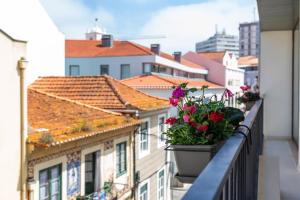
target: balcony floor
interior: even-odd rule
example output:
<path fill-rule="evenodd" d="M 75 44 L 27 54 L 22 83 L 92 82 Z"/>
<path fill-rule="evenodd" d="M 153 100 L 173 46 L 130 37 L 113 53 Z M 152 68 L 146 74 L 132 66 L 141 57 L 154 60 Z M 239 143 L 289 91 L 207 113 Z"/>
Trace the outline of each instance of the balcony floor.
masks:
<path fill-rule="evenodd" d="M 300 200 L 300 174 L 297 168 L 297 149 L 295 144 L 290 140 L 266 140 L 264 146 L 264 155 L 268 157 L 268 156 L 273 157 L 277 157 L 279 165 L 279 169 L 280 177 L 279 175 L 280 183 L 280 192 L 281 200 Z"/>

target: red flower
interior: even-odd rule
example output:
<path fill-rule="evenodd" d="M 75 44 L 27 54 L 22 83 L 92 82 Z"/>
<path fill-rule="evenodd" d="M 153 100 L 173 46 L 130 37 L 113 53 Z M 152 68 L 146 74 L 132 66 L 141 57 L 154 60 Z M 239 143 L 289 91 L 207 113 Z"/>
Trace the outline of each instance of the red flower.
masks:
<path fill-rule="evenodd" d="M 197 130 L 201 132 L 206 132 L 208 129 L 209 128 L 208 125 L 204 124 L 204 125 L 199 126 Z"/>
<path fill-rule="evenodd" d="M 248 90 L 249 88 L 250 90 L 250 87 L 246 85 L 245 86 L 241 86 L 240 89 L 244 92 Z"/>
<path fill-rule="evenodd" d="M 209 117 L 210 121 L 211 121 L 215 123 L 219 122 L 223 120 L 223 114 L 220 112 L 211 112 Z"/>
<path fill-rule="evenodd" d="M 226 98 L 231 97 L 235 96 L 234 95 L 229 89 L 225 89 L 224 94 Z"/>
<path fill-rule="evenodd" d="M 172 125 L 178 120 L 174 117 L 171 117 L 167 119 L 165 123 L 168 124 Z"/>
<path fill-rule="evenodd" d="M 179 102 L 179 99 L 173 98 L 169 98 L 169 101 L 172 106 L 177 106 Z"/>
<path fill-rule="evenodd" d="M 197 123 L 195 122 L 191 122 L 190 125 L 195 128 L 197 127 Z"/>

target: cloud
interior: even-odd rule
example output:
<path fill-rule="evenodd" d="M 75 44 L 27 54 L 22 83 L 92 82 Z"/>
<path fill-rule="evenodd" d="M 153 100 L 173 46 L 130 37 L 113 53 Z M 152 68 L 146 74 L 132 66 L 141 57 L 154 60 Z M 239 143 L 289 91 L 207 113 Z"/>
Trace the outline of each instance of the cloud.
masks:
<path fill-rule="evenodd" d="M 141 35 L 165 35 L 167 39 L 161 39 L 158 41 L 162 44 L 162 49 L 171 52 L 180 50 L 184 52 L 190 50 L 194 50 L 196 42 L 206 39 L 215 33 L 215 25 L 218 24 L 218 30 L 222 31 L 225 27 L 226 33 L 231 34 L 238 35 L 238 27 L 239 23 L 253 20 L 253 12 L 254 4 L 245 4 L 246 0 L 243 5 L 237 0 L 210 0 L 210 1 L 202 3 L 167 7 L 152 14 L 152 17 L 144 26 L 140 32 Z M 148 45 L 154 41 L 142 41 L 143 44 Z"/>
<path fill-rule="evenodd" d="M 81 1 L 77 0 L 40 0 L 42 4 L 45 8 L 50 16 L 59 28 L 66 36 L 66 38 L 84 38 L 84 35 L 88 28 L 93 27 L 93 20 L 98 17 L 100 25 L 109 29 L 114 26 L 115 22 L 113 15 L 99 6 L 92 9 L 85 4 Z"/>

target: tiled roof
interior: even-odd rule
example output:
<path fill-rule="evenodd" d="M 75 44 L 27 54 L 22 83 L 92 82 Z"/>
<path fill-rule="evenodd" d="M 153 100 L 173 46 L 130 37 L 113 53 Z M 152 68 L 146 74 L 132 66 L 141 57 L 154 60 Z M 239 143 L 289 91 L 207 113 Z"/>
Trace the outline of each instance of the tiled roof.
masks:
<path fill-rule="evenodd" d="M 65 40 L 65 55 L 67 58 L 86 57 L 104 57 L 127 56 L 139 56 L 154 55 L 150 48 L 144 46 L 139 44 L 128 41 L 119 41 L 115 40 L 113 43 L 113 47 L 105 47 L 101 46 L 101 41 L 97 40 Z M 201 69 L 205 69 L 205 67 L 191 62 L 183 58 L 181 60 L 181 64 L 185 65 L 192 68 Z M 162 57 L 176 62 L 173 56 L 164 52 L 161 52 L 160 55 Z"/>
<path fill-rule="evenodd" d="M 170 104 L 166 100 L 155 97 L 150 96 L 130 87 L 111 77 L 107 76 L 80 76 L 76 77 L 41 77 L 33 83 L 30 87 L 58 96 L 66 98 L 83 103 L 84 104 L 106 109 L 118 110 L 127 109 L 137 109 L 143 111 L 147 111 L 168 108 Z"/>
<path fill-rule="evenodd" d="M 126 84 L 128 84 L 127 85 L 137 89 L 170 89 L 174 86 L 178 85 L 182 83 L 188 83 L 188 86 L 191 87 L 201 88 L 203 86 L 209 86 L 209 88 L 213 89 L 220 88 L 224 88 L 221 86 L 205 80 L 197 80 L 178 78 L 172 77 L 168 77 L 156 75 L 140 75 L 142 76 L 138 76 L 123 80 L 121 81 Z"/>
<path fill-rule="evenodd" d="M 102 109 L 82 104 L 78 102 L 53 95 L 37 90 L 30 88 L 28 90 L 28 120 L 31 131 L 28 136 L 28 143 L 38 146 L 52 146 L 100 134 L 110 131 L 119 129 L 135 125 L 139 123 L 139 121 L 135 119 L 121 115 L 121 114 L 112 112 Z M 46 135 L 53 139 L 46 141 L 41 138 Z"/>
<path fill-rule="evenodd" d="M 210 59 L 214 60 L 218 62 L 223 63 L 223 59 L 225 54 L 225 51 L 221 51 L 217 52 L 204 52 L 198 53 L 198 54 L 207 58 Z"/>
<path fill-rule="evenodd" d="M 254 56 L 242 56 L 244 57 L 240 57 L 238 60 L 238 64 L 240 65 L 251 66 L 258 66 L 258 58 Z"/>

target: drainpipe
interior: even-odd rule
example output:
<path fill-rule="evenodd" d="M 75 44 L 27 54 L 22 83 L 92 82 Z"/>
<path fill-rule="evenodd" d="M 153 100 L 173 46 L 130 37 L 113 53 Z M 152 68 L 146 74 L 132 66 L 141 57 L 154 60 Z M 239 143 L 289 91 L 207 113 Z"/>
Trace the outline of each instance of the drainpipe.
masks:
<path fill-rule="evenodd" d="M 27 61 L 24 57 L 21 57 L 18 62 L 18 68 L 20 76 L 20 107 L 21 111 L 20 122 L 20 129 L 21 127 L 20 134 L 20 148 L 21 152 L 20 159 L 20 192 L 20 198 L 21 200 L 25 200 L 26 198 L 26 177 L 27 171 L 26 173 L 27 168 L 26 161 L 26 141 L 25 139 L 27 134 L 26 131 L 26 122 L 25 115 L 26 110 L 25 106 L 25 93 L 26 95 L 25 86 L 25 73 Z"/>
<path fill-rule="evenodd" d="M 132 193 L 133 199 L 136 199 L 136 186 L 137 188 L 136 181 L 136 135 L 139 130 L 140 125 L 134 130 L 133 141 L 133 186 Z M 139 112 L 140 111 L 136 110 L 135 115 L 136 118 L 139 118 Z"/>

